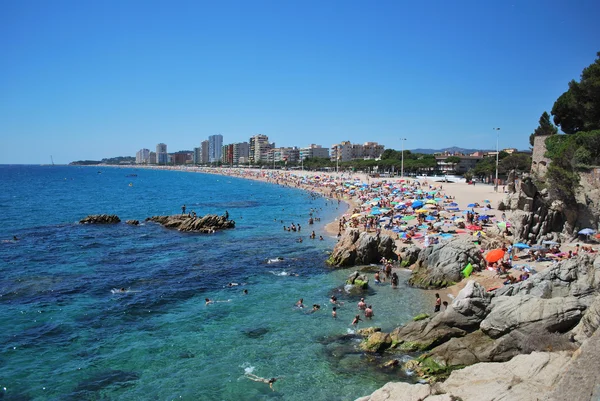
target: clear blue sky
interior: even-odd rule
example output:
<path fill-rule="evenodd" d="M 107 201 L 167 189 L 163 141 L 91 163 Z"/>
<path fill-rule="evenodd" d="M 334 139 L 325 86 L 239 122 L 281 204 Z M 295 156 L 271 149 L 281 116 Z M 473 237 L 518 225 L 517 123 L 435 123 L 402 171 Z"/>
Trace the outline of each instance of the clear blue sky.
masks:
<path fill-rule="evenodd" d="M 264 133 L 279 146 L 318 144 L 328 147 L 342 140 L 357 142 L 375 141 L 399 150 L 401 137 L 407 138 L 406 149 L 455 146 L 495 149 L 496 133 L 491 128 L 500 126 L 500 147 L 528 148 L 528 136 L 536 128 L 541 112 L 550 110 L 571 79 L 578 79 L 583 68 L 593 62 L 600 47 L 600 3 L 596 0 L 572 1 L 422 1 L 282 0 L 264 1 L 126 1 L 0 0 L 0 163 L 48 163 L 52 154 L 56 163 L 133 154 L 141 148 L 154 149 L 158 142 L 167 142 L 169 152 L 196 147 L 211 134 L 223 134 L 225 143 L 247 141 L 252 134 Z"/>

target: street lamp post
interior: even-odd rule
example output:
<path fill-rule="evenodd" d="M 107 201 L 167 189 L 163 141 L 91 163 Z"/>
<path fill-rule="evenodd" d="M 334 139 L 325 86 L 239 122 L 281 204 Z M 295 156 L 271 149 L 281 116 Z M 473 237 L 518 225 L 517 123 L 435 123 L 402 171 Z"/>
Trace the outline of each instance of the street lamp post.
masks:
<path fill-rule="evenodd" d="M 495 190 L 497 193 L 498 189 L 498 174 L 499 154 L 499 132 L 500 128 L 493 128 L 497 133 L 497 137 L 496 156 L 496 162 L 495 181 Z"/>
<path fill-rule="evenodd" d="M 339 171 L 339 146 L 336 146 L 336 175 Z"/>
<path fill-rule="evenodd" d="M 405 177 L 404 176 L 404 141 L 406 141 L 406 138 L 400 138 L 402 146 L 401 157 L 401 178 Z"/>

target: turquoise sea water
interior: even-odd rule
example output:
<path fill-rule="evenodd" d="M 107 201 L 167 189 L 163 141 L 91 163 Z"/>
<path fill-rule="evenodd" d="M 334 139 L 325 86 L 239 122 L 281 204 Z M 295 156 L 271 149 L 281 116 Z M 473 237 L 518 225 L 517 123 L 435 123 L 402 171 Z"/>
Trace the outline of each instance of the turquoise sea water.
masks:
<path fill-rule="evenodd" d="M 350 400 L 368 394 L 390 380 L 411 380 L 401 374 L 386 372 L 377 368 L 378 361 L 359 352 L 350 326 L 358 300 L 339 289 L 350 270 L 331 271 L 324 262 L 336 239 L 324 234 L 323 226 L 343 212 L 347 206 L 295 189 L 241 179 L 188 172 L 92 167 L 40 166 L 0 166 L 1 191 L 0 196 L 0 303 L 0 399 L 13 400 L 263 400 Z M 182 234 L 151 223 L 139 225 L 78 225 L 77 221 L 89 214 L 116 214 L 123 220 L 178 213 L 182 204 L 200 215 L 228 211 L 237 228 L 212 234 Z M 394 291 L 388 286 L 373 287 L 367 294 L 367 302 L 374 306 L 375 319 L 358 327 L 378 326 L 389 330 L 430 307 L 429 301 L 421 292 L 404 286 Z M 243 378 L 247 371 L 262 377 L 281 377 L 273 392 L 266 385 Z M 333 293 L 344 303 L 334 321 L 328 299 Z M 319 302 L 323 310 L 313 314 L 293 306 L 300 297 L 308 307 Z M 307 223 L 311 207 L 322 221 L 310 227 Z M 301 233 L 284 232 L 282 226 L 301 223 Z M 325 236 L 325 241 L 307 239 L 311 229 Z M 111 294 L 114 287 L 131 289 L 127 294 Z M 283 257 L 285 261 L 268 265 L 267 258 Z M 222 301 L 205 306 L 204 298 Z M 228 282 L 245 284 L 229 288 Z M 304 243 L 295 242 L 302 235 Z"/>

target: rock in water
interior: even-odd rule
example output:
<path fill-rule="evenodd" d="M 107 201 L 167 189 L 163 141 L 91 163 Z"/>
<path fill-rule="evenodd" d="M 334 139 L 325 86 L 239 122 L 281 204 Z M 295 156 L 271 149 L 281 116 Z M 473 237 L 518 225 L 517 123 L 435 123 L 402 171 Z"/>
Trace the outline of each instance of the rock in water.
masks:
<path fill-rule="evenodd" d="M 115 224 L 121 222 L 120 218 L 116 215 L 111 215 L 104 214 L 100 215 L 89 215 L 83 219 L 78 222 L 81 224 Z"/>
<path fill-rule="evenodd" d="M 420 288 L 433 289 L 446 287 L 462 280 L 462 271 L 470 262 L 476 270 L 480 265 L 482 258 L 479 250 L 470 239 L 457 238 L 451 241 L 427 247 L 420 252 L 413 272 L 409 280 L 409 284 Z"/>
<path fill-rule="evenodd" d="M 327 262 L 330 266 L 344 267 L 369 264 L 374 263 L 379 263 L 382 258 L 391 259 L 397 259 L 395 252 L 395 244 L 392 238 L 387 235 L 378 235 L 361 232 L 357 229 L 348 229 L 344 234 L 335 247 Z"/>
<path fill-rule="evenodd" d="M 139 225 L 139 221 L 137 220 L 128 220 L 127 219 L 126 224 L 132 225 L 136 225 L 135 226 Z"/>
<path fill-rule="evenodd" d="M 229 219 L 225 216 L 209 215 L 194 217 L 187 215 L 173 215 L 169 216 L 153 216 L 146 219 L 146 221 L 150 221 L 158 223 L 167 228 L 177 229 L 179 231 L 186 232 L 209 233 L 224 229 L 233 228 L 235 227 L 235 221 Z"/>

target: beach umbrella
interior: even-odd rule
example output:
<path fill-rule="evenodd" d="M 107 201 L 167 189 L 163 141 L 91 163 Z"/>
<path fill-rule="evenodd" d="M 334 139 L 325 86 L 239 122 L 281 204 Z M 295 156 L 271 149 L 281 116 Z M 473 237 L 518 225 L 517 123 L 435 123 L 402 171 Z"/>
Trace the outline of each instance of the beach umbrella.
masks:
<path fill-rule="evenodd" d="M 585 235 L 591 235 L 595 233 L 595 231 L 593 229 L 589 228 L 584 228 L 578 232 L 578 234 Z"/>
<path fill-rule="evenodd" d="M 473 203 L 471 203 L 466 206 L 468 207 L 472 207 L 470 208 L 477 206 Z"/>
<path fill-rule="evenodd" d="M 412 220 L 416 218 L 416 216 L 412 215 L 408 215 L 403 217 L 402 218 L 403 221 L 407 221 Z"/>
<path fill-rule="evenodd" d="M 398 233 L 400 232 L 400 229 L 396 227 L 393 227 L 391 231 Z"/>
<path fill-rule="evenodd" d="M 436 208 L 436 205 L 432 204 L 427 204 L 423 207 L 428 209 L 432 209 Z"/>
<path fill-rule="evenodd" d="M 487 215 L 480 215 L 478 218 L 478 220 L 483 220 L 488 219 L 491 217 Z"/>
<path fill-rule="evenodd" d="M 362 216 L 362 214 L 360 213 L 356 213 L 352 215 L 351 218 L 357 218 Z"/>
<path fill-rule="evenodd" d="M 498 261 L 504 257 L 505 251 L 502 249 L 496 249 L 489 251 L 484 257 L 486 261 L 490 263 L 494 263 Z"/>
<path fill-rule="evenodd" d="M 432 216 L 429 216 L 424 220 L 429 221 L 435 221 L 436 219 L 436 218 Z"/>
<path fill-rule="evenodd" d="M 497 226 L 502 229 L 506 229 L 507 225 L 506 222 L 499 222 L 498 221 Z"/>
<path fill-rule="evenodd" d="M 412 207 L 415 208 L 415 209 L 420 207 L 424 205 L 425 204 L 421 201 L 416 201 L 412 203 Z"/>
<path fill-rule="evenodd" d="M 459 205 L 455 202 L 453 202 L 448 205 L 449 206 L 456 207 Z"/>
<path fill-rule="evenodd" d="M 432 225 L 435 227 L 439 227 L 444 225 L 444 223 L 442 222 L 437 222 Z"/>
<path fill-rule="evenodd" d="M 420 209 L 416 210 L 416 213 L 422 214 L 424 213 L 428 213 L 429 211 L 428 209 L 422 208 L 424 209 Z"/>
<path fill-rule="evenodd" d="M 513 244 L 514 249 L 515 248 L 522 249 L 526 249 L 530 248 L 530 246 L 526 244 L 522 243 L 517 243 Z"/>
<path fill-rule="evenodd" d="M 482 227 L 475 225 L 470 225 L 466 227 L 467 229 L 472 230 L 478 231 L 482 229 Z"/>
<path fill-rule="evenodd" d="M 489 205 L 490 201 L 486 199 L 485 201 L 484 199 L 484 203 L 488 203 Z"/>
<path fill-rule="evenodd" d="M 435 205 L 437 203 L 434 199 L 430 199 L 425 202 L 427 204 L 431 204 Z"/>
<path fill-rule="evenodd" d="M 542 244 L 549 245 L 558 245 L 559 243 L 555 241 L 547 240 L 545 241 L 543 241 Z"/>

